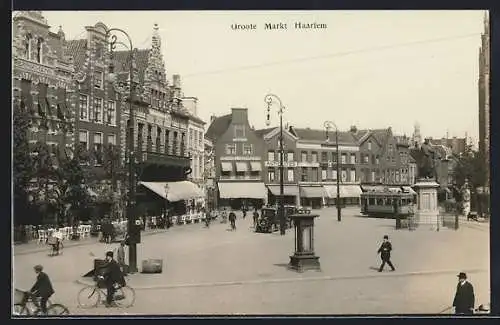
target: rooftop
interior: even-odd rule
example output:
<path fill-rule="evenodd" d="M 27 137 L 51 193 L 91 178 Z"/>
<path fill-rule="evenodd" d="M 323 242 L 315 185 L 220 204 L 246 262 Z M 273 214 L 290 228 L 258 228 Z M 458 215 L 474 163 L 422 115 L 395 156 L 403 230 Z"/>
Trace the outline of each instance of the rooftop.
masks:
<path fill-rule="evenodd" d="M 205 136 L 210 139 L 215 140 L 223 134 L 228 128 L 231 122 L 232 118 L 232 114 L 228 114 L 219 117 L 215 117 L 215 120 L 212 121 L 207 130 Z"/>

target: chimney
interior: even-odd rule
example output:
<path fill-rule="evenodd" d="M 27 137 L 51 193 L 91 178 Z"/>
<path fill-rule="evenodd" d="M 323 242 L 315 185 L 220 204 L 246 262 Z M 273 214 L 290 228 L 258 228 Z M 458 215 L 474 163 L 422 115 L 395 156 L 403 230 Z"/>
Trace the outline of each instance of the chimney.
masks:
<path fill-rule="evenodd" d="M 350 132 L 355 133 L 357 133 L 357 127 L 354 125 L 353 124 L 350 128 Z"/>

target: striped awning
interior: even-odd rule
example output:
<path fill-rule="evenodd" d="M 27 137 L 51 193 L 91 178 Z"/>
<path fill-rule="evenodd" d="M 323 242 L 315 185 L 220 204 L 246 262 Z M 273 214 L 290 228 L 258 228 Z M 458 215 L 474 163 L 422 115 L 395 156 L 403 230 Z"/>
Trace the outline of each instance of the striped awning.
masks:
<path fill-rule="evenodd" d="M 250 166 L 252 171 L 262 171 L 262 163 L 259 161 L 252 161 L 251 163 L 250 161 Z"/>
<path fill-rule="evenodd" d="M 340 193 L 340 197 L 343 198 L 353 198 L 360 197 L 360 196 L 362 192 L 361 187 L 358 185 L 340 185 L 339 187 Z M 336 198 L 337 196 L 337 189 L 336 185 L 326 185 L 322 186 L 324 187 L 326 193 L 329 198 Z"/>
<path fill-rule="evenodd" d="M 233 171 L 233 166 L 232 162 L 221 162 L 221 168 L 223 172 L 229 172 Z"/>
<path fill-rule="evenodd" d="M 246 162 L 236 162 L 236 171 L 239 172 L 244 172 L 248 171 L 248 163 Z"/>
<path fill-rule="evenodd" d="M 300 186 L 300 193 L 302 197 L 313 198 L 322 198 L 326 196 L 327 196 L 325 190 L 323 186 Z"/>

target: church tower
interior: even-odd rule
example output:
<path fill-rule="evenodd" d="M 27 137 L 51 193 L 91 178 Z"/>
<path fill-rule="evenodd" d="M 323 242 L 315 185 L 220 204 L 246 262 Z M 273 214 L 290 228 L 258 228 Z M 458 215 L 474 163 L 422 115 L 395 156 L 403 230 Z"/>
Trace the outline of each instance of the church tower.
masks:
<path fill-rule="evenodd" d="M 417 121 L 414 125 L 414 132 L 412 136 L 412 140 L 411 147 L 418 148 L 420 148 L 421 142 L 422 144 L 422 139 L 420 131 L 420 126 L 418 122 Z"/>

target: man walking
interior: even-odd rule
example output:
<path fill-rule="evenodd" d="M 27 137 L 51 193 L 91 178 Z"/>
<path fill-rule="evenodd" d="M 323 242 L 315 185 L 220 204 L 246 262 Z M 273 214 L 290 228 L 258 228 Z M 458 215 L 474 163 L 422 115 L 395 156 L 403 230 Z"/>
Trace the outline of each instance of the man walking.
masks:
<path fill-rule="evenodd" d="M 388 235 L 384 235 L 383 240 L 383 242 L 377 252 L 377 254 L 381 254 L 382 263 L 378 271 L 378 272 L 382 272 L 383 269 L 386 263 L 391 267 L 391 271 L 395 271 L 395 268 L 392 263 L 390 259 L 391 252 L 392 250 L 392 246 L 388 239 Z"/>
<path fill-rule="evenodd" d="M 457 275 L 459 281 L 457 285 L 456 293 L 453 302 L 453 307 L 455 307 L 455 314 L 460 315 L 472 315 L 473 313 L 475 300 L 474 291 L 473 287 L 471 283 L 467 281 L 466 273 L 461 272 Z"/>
<path fill-rule="evenodd" d="M 37 279 L 35 283 L 31 289 L 30 292 L 36 296 L 41 298 L 40 303 L 40 309 L 45 316 L 47 313 L 47 302 L 50 297 L 54 294 L 54 290 L 52 286 L 51 282 L 47 274 L 43 272 L 43 268 L 40 264 L 33 267 L 37 275 Z"/>
<path fill-rule="evenodd" d="M 236 216 L 234 212 L 232 210 L 229 214 L 229 219 L 231 227 L 231 230 L 236 230 L 236 226 L 235 221 L 236 223 Z"/>
<path fill-rule="evenodd" d="M 259 214 L 257 210 L 257 209 L 256 207 L 253 213 L 253 223 L 254 229 L 257 225 L 258 219 L 259 218 Z"/>

